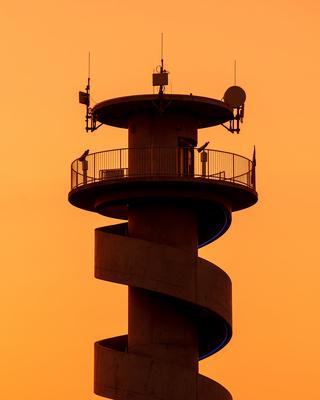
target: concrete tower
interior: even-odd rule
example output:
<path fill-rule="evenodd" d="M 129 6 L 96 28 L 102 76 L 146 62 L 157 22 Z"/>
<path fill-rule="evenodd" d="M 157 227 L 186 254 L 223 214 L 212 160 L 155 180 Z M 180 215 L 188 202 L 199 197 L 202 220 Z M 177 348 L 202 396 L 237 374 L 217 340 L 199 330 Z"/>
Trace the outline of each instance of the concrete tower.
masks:
<path fill-rule="evenodd" d="M 164 94 L 164 86 L 167 82 L 167 75 L 162 64 L 160 73 L 154 75 L 154 84 L 160 87 L 159 94 L 131 96 L 106 100 L 89 109 L 89 84 L 86 93 L 80 93 L 80 102 L 87 104 L 87 130 L 95 130 L 98 123 L 128 129 L 128 148 L 83 155 L 71 164 L 72 186 L 68 199 L 74 206 L 110 217 L 123 219 L 128 222 L 96 229 L 95 240 L 95 278 L 128 285 L 129 289 L 128 335 L 101 340 L 95 344 L 95 394 L 113 399 L 152 400 L 223 400 L 232 398 L 229 392 L 218 383 L 198 373 L 198 361 L 218 351 L 228 343 L 232 335 L 231 282 L 226 273 L 210 262 L 198 257 L 198 248 L 206 245 L 220 237 L 230 226 L 232 212 L 249 207 L 257 201 L 255 186 L 255 162 L 236 154 L 208 149 L 207 144 L 198 149 L 198 129 L 229 123 L 229 130 L 238 132 L 243 113 L 244 92 L 235 85 L 227 91 L 223 101 L 191 95 Z"/>

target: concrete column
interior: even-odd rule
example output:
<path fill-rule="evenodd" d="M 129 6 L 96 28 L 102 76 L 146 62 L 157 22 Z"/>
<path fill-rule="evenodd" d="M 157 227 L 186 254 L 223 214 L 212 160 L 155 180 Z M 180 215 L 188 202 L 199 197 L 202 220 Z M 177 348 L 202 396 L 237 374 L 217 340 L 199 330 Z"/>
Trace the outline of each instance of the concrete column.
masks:
<path fill-rule="evenodd" d="M 141 113 L 131 116 L 129 120 L 129 135 L 128 140 L 129 144 L 129 148 L 152 147 L 177 147 L 179 138 L 186 138 L 193 142 L 195 147 L 197 144 L 197 122 L 195 118 L 191 116 L 179 114 L 169 114 L 156 112 L 154 113 Z"/>
<path fill-rule="evenodd" d="M 154 292 L 137 288 L 129 287 L 129 325 L 128 340 L 129 352 L 143 355 L 192 369 L 194 373 L 198 371 L 198 336 L 195 324 L 188 312 L 180 302 Z M 190 209 L 176 205 L 156 204 L 129 208 L 129 236 L 143 239 L 183 249 L 190 253 L 190 261 L 197 256 L 197 222 L 195 213 Z M 196 263 L 191 262 L 185 268 L 196 268 Z M 160 252 L 155 257 L 162 258 Z"/>

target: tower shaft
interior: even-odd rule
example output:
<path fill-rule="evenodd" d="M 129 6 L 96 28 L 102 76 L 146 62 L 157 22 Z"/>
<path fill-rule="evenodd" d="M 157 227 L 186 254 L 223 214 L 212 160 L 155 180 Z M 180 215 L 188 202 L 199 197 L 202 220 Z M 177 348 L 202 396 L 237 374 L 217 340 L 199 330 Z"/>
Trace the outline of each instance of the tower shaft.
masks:
<path fill-rule="evenodd" d="M 128 334 L 100 341 L 95 344 L 95 394 L 118 400 L 231 400 L 231 394 L 218 383 L 198 373 L 198 361 L 218 351 L 228 343 L 232 335 L 231 298 L 231 280 L 220 268 L 198 256 L 198 249 L 219 238 L 231 226 L 231 212 L 251 206 L 258 200 L 255 185 L 255 163 L 241 156 L 206 148 L 208 143 L 197 149 L 198 129 L 223 123 L 233 118 L 232 109 L 222 101 L 194 96 L 178 95 L 140 95 L 108 100 L 95 106 L 92 112 L 95 120 L 101 123 L 128 129 L 128 148 L 90 154 L 74 161 L 72 165 L 72 188 L 68 200 L 75 206 L 110 217 L 123 219 L 128 222 L 96 229 L 95 240 L 95 276 L 100 279 L 126 285 L 129 289 Z"/>
<path fill-rule="evenodd" d="M 195 321 L 188 315 L 188 311 L 179 301 L 174 302 L 171 297 L 143 289 L 129 287 L 129 320 L 128 347 L 133 353 L 146 355 L 166 362 L 184 366 L 197 372 L 198 366 L 198 336 Z M 183 267 L 191 270 L 191 274 L 195 275 L 196 271 L 197 239 L 197 222 L 195 213 L 185 207 L 173 204 L 156 204 L 133 207 L 129 209 L 129 236 L 164 245 L 175 247 L 188 252 L 191 262 Z M 163 271 L 166 267 L 162 252 L 162 247 L 154 246 L 154 258 L 160 261 Z M 154 265 L 147 265 L 146 268 L 154 268 Z"/>

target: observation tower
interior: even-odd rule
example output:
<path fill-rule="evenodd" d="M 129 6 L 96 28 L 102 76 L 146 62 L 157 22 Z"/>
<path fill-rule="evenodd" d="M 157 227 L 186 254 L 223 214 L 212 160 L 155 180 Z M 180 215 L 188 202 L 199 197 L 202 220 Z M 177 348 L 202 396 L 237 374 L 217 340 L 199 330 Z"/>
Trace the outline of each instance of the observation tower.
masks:
<path fill-rule="evenodd" d="M 216 265 L 198 256 L 198 248 L 209 244 L 225 233 L 230 226 L 232 212 L 244 209 L 256 203 L 257 195 L 255 188 L 255 156 L 252 161 L 240 155 L 208 148 L 208 142 L 198 148 L 198 129 L 222 125 L 233 133 L 239 133 L 244 111 L 245 92 L 236 85 L 228 89 L 222 101 L 211 98 L 182 94 L 166 94 L 164 89 L 168 82 L 168 74 L 161 61 L 159 72 L 153 74 L 153 85 L 159 88 L 158 94 L 147 94 L 108 99 L 90 108 L 90 80 L 86 92 L 80 92 L 80 102 L 87 106 L 87 132 L 93 131 L 103 124 L 128 130 L 128 148 L 103 151 L 91 154 L 87 151 L 71 164 L 71 190 L 68 198 L 72 205 L 113 218 L 123 219 L 124 223 L 97 228 L 95 234 L 95 277 L 128 286 L 129 307 L 128 312 L 128 334 L 95 342 L 94 390 L 97 395 L 118 400 L 229 400 L 233 397 L 222 385 L 198 373 L 199 361 L 217 352 L 229 342 L 232 332 L 231 281 L 227 274 Z"/>

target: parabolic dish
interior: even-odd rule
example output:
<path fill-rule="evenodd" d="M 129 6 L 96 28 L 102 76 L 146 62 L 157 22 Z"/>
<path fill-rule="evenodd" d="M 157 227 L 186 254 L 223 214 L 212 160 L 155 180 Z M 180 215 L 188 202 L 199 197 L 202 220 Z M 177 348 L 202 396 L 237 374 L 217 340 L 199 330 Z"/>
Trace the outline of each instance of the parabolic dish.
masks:
<path fill-rule="evenodd" d="M 243 105 L 246 99 L 246 94 L 244 90 L 241 87 L 237 86 L 232 86 L 227 89 L 227 90 L 224 95 L 223 99 L 225 103 L 233 108 L 237 108 Z"/>

